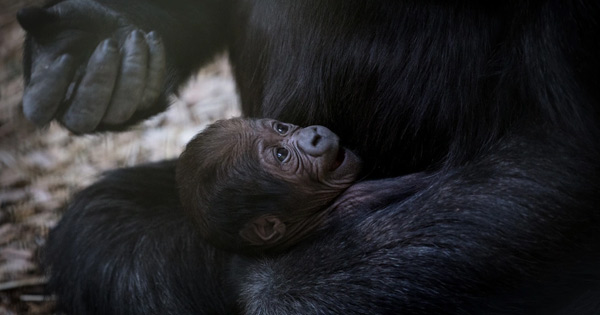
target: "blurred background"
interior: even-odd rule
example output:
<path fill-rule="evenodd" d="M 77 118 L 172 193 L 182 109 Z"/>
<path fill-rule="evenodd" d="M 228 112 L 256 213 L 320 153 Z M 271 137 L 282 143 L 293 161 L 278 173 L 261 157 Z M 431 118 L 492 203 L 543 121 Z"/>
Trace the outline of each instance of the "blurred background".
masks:
<path fill-rule="evenodd" d="M 24 34 L 15 19 L 16 12 L 22 7 L 42 4 L 40 0 L 0 0 L 0 314 L 52 314 L 52 302 L 44 293 L 45 278 L 37 266 L 37 251 L 44 243 L 47 233 L 58 221 L 63 206 L 73 193 L 91 183 L 105 170 L 178 156 L 189 139 L 209 123 L 215 120 L 239 115 L 239 102 L 226 57 L 222 56 L 198 73 L 181 92 L 178 97 L 173 97 L 173 105 L 165 112 L 124 132 L 74 136 L 55 122 L 43 128 L 37 128 L 23 117 L 20 106 L 23 88 L 21 59 Z"/>

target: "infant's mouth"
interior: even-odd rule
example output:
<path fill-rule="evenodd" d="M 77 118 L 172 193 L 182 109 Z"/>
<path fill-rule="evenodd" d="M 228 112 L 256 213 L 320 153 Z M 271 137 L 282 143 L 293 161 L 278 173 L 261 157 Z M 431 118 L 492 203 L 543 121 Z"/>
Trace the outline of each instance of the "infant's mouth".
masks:
<path fill-rule="evenodd" d="M 342 147 L 340 146 L 336 155 L 335 159 L 332 164 L 330 170 L 333 171 L 337 169 L 344 161 L 346 156 L 346 150 Z"/>

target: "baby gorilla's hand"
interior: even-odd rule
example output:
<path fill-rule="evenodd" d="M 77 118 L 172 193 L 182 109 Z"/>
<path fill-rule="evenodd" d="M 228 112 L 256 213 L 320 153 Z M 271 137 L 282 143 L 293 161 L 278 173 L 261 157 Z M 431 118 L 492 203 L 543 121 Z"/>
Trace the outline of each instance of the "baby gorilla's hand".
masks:
<path fill-rule="evenodd" d="M 44 125 L 55 119 L 61 121 L 67 128 L 76 133 L 92 132 L 102 126 L 110 128 L 124 124 L 138 112 L 146 111 L 159 99 L 165 76 L 165 48 L 154 32 L 145 34 L 116 13 L 105 7 L 90 1 L 68 0 L 47 8 L 24 8 L 17 14 L 18 21 L 27 32 L 24 63 L 26 86 L 23 98 L 23 110 L 27 118 L 39 125 Z"/>

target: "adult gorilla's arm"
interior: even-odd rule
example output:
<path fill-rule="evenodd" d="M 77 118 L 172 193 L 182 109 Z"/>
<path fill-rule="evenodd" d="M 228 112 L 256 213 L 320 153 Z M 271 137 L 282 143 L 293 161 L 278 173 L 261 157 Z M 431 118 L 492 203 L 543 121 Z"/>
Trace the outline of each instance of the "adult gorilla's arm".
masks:
<path fill-rule="evenodd" d="M 246 314 L 294 314 L 298 313 L 327 314 L 403 313 L 410 314 L 597 314 L 600 307 L 600 271 L 597 266 L 600 250 L 600 215 L 596 205 L 600 204 L 597 179 L 599 175 L 594 150 L 581 149 L 582 140 L 574 139 L 571 144 L 563 141 L 565 135 L 555 131 L 533 131 L 518 135 L 508 136 L 491 151 L 475 161 L 462 167 L 433 173 L 414 195 L 368 211 L 357 205 L 356 209 L 343 209 L 330 221 L 329 228 L 287 254 L 279 257 L 254 260 L 237 259 L 234 278 L 238 279 L 241 308 Z M 390 188 L 392 179 L 381 180 L 382 189 Z M 583 169 L 589 176 L 582 176 Z"/>
<path fill-rule="evenodd" d="M 27 33 L 24 56 L 24 67 L 26 87 L 23 99 L 23 108 L 26 116 L 39 125 L 44 125 L 54 119 L 61 121 L 67 128 L 77 133 L 83 133 L 106 129 L 119 129 L 164 110 L 167 105 L 166 97 L 199 66 L 225 48 L 228 37 L 229 1 L 155 0 L 131 0 L 127 1 L 107 0 L 68 0 L 64 1 L 53 1 L 44 8 L 27 8 L 20 11 L 17 18 Z"/>

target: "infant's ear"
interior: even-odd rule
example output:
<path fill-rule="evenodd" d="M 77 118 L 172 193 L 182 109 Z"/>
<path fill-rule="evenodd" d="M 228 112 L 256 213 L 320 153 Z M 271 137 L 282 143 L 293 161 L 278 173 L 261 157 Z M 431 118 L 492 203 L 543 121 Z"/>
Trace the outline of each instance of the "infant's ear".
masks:
<path fill-rule="evenodd" d="M 241 237 L 248 241 L 251 245 L 269 245 L 274 244 L 284 236 L 286 231 L 286 226 L 278 217 L 271 215 L 266 215 L 255 219 L 244 226 L 239 233 Z"/>

